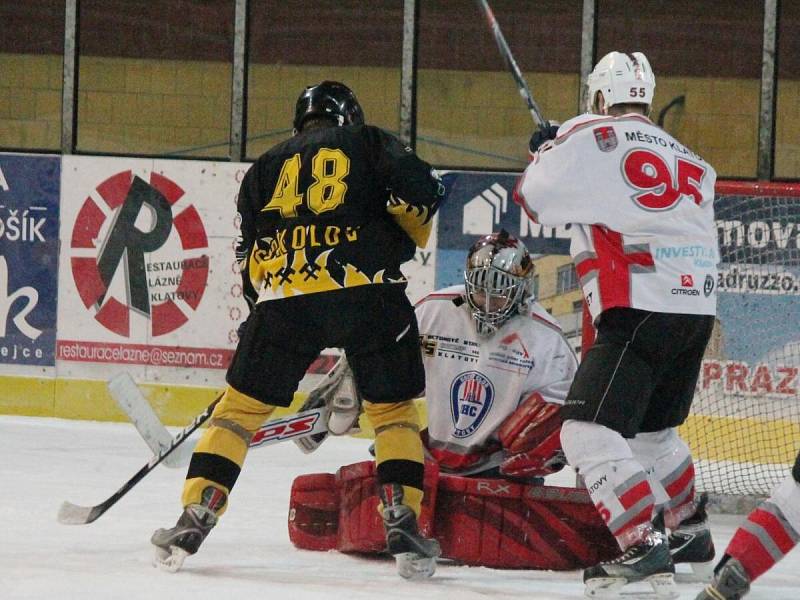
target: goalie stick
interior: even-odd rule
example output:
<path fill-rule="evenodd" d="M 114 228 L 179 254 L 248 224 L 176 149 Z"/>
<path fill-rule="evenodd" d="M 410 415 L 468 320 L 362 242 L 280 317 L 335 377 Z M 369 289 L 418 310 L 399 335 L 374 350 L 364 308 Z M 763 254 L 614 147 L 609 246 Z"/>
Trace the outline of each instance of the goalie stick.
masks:
<path fill-rule="evenodd" d="M 266 422 L 254 435 L 250 444 L 251 449 L 286 440 L 291 438 L 305 454 L 315 450 L 328 433 L 328 415 L 330 411 L 325 402 L 325 398 L 335 390 L 343 373 L 340 367 L 343 363 L 338 361 L 319 385 L 309 393 L 309 397 L 298 413 Z M 118 405 L 126 414 L 153 453 L 157 454 L 173 442 L 172 435 L 162 423 L 128 372 L 122 372 L 111 379 L 108 384 L 110 394 Z M 182 467 L 187 464 L 193 450 L 193 444 L 187 444 L 163 461 L 164 466 L 172 468 Z"/>
<path fill-rule="evenodd" d="M 548 123 L 544 118 L 539 107 L 533 98 L 529 88 L 514 58 L 491 8 L 486 0 L 477 0 L 478 5 L 486 18 L 488 24 L 491 29 L 501 55 L 506 65 L 510 70 L 518 88 L 520 95 L 526 103 L 535 123 L 540 129 L 544 129 Z"/>
<path fill-rule="evenodd" d="M 142 479 L 177 448 L 211 416 L 214 408 L 222 397 L 221 393 L 202 413 L 196 416 L 192 422 L 175 436 L 167 447 L 162 449 L 132 477 L 107 499 L 97 505 L 87 507 L 74 504 L 67 501 L 63 502 L 58 512 L 58 521 L 63 524 L 74 525 L 91 523 L 101 516 L 125 495 Z M 327 410 L 325 406 L 266 422 L 253 436 L 249 447 L 259 447 L 281 442 L 289 439 L 321 433 L 327 430 L 326 422 Z"/>

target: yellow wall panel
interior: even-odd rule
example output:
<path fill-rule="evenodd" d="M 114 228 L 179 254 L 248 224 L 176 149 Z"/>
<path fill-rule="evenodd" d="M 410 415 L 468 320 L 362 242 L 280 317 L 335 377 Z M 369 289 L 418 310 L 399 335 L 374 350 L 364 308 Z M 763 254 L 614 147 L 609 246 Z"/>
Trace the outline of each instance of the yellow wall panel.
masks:
<path fill-rule="evenodd" d="M 0 414 L 11 414 L 35 416 L 54 416 L 55 390 L 56 383 L 54 379 L 50 378 L 16 377 L 8 377 L 2 376 L 0 380 L 0 386 L 3 392 L 0 398 Z"/>
<path fill-rule="evenodd" d="M 57 90 L 38 90 L 35 94 L 35 118 L 38 120 L 59 120 L 61 113 L 61 93 Z"/>
<path fill-rule="evenodd" d="M 109 64 L 109 59 L 105 59 L 100 57 L 82 57 L 80 61 L 79 72 L 79 91 L 125 92 L 125 70 L 120 60 L 116 61 L 112 64 Z"/>
<path fill-rule="evenodd" d="M 79 79 L 79 147 L 83 150 L 166 153 L 198 146 L 220 144 L 214 148 L 196 151 L 194 155 L 224 155 L 228 139 L 231 65 L 223 62 L 107 58 L 81 57 Z M 429 161 L 445 165 L 468 164 L 490 168 L 522 168 L 526 157 L 525 147 L 534 124 L 507 72 L 420 70 L 418 95 L 420 151 Z M 756 175 L 758 80 L 676 77 L 658 79 L 652 118 L 673 98 L 685 94 L 685 104 L 671 109 L 665 123 L 666 129 L 711 162 L 722 177 L 751 177 Z M 268 131 L 290 129 L 295 98 L 304 86 L 332 76 L 352 85 L 365 108 L 368 121 L 396 132 L 398 127 L 399 68 L 268 65 L 257 64 L 250 67 L 249 114 L 248 133 L 254 137 L 249 154 L 253 157 L 289 134 L 263 135 Z M 59 147 L 62 57 L 4 54 L 0 56 L 0 147 Z M 783 177 L 800 177 L 800 81 L 779 81 L 776 144 L 776 175 Z M 562 122 L 576 113 L 578 86 L 577 74 L 525 73 L 526 78 L 546 117 Z"/>

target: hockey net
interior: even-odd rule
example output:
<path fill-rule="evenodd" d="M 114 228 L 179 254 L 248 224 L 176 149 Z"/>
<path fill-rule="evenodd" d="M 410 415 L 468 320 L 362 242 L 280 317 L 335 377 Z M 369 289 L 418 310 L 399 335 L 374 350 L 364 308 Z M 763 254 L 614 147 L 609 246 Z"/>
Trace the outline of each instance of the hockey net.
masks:
<path fill-rule="evenodd" d="M 718 315 L 713 336 L 705 355 L 691 415 L 680 431 L 691 447 L 696 462 L 698 489 L 718 494 L 737 496 L 766 496 L 791 468 L 800 445 L 800 185 L 721 182 L 717 187 L 715 210 L 720 249 L 718 288 Z"/>
<path fill-rule="evenodd" d="M 704 359 L 690 416 L 680 430 L 682 437 L 689 443 L 695 460 L 698 490 L 709 492 L 723 511 L 745 510 L 754 499 L 767 494 L 790 470 L 800 446 L 800 184 L 718 182 L 715 212 L 720 248 L 717 322 Z M 593 328 L 584 326 L 584 348 Z"/>

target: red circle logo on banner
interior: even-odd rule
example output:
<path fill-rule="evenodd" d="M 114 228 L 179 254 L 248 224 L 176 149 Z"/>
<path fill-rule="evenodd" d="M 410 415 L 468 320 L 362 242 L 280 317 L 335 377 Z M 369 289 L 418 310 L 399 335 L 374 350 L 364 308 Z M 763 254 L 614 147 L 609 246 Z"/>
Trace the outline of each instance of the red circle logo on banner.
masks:
<path fill-rule="evenodd" d="M 89 195 L 78 212 L 70 243 L 72 274 L 83 304 L 95 311 L 94 318 L 110 331 L 125 337 L 131 337 L 131 312 L 136 313 L 150 320 L 150 335 L 157 336 L 167 334 L 181 327 L 198 308 L 206 287 L 209 269 L 208 240 L 200 215 L 191 203 L 181 202 L 177 211 L 175 205 L 184 195 L 184 190 L 165 176 L 150 172 L 148 182 L 128 170 L 109 177 L 95 188 L 105 206 L 100 205 Z"/>

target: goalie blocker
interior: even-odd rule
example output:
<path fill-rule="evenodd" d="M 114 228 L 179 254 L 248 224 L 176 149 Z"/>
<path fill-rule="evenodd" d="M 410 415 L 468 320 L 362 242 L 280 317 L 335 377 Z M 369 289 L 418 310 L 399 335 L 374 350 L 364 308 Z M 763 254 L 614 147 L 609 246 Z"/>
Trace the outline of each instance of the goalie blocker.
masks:
<path fill-rule="evenodd" d="M 424 486 L 425 494 L 419 521 L 421 535 L 439 540 L 443 557 L 468 565 L 513 569 L 573 570 L 613 558 L 619 554 L 618 546 L 595 509 L 585 489 L 523 485 L 502 479 L 473 478 L 439 473 L 436 463 L 426 463 Z M 385 549 L 385 536 L 379 512 L 374 462 L 368 461 L 341 467 L 336 474 L 323 473 L 300 476 L 294 480 L 291 492 L 288 526 L 290 539 L 296 547 L 309 550 L 369 553 L 382 553 Z"/>

